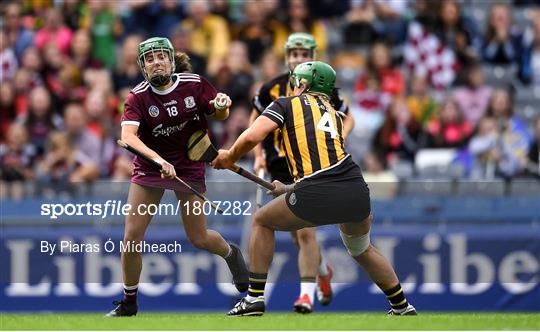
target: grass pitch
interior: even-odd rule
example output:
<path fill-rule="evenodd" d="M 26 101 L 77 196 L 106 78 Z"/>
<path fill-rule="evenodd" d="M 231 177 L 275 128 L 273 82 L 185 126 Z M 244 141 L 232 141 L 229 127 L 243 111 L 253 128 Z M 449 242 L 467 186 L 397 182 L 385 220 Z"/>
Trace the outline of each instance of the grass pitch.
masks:
<path fill-rule="evenodd" d="M 423 313 L 415 317 L 387 317 L 382 313 L 316 313 L 308 315 L 302 315 L 291 313 L 268 313 L 261 317 L 227 317 L 222 313 L 143 313 L 135 317 L 125 318 L 104 318 L 102 314 L 56 314 L 52 313 L 42 314 L 10 314 L 0 313 L 0 329 L 5 330 L 540 330 L 540 313 Z"/>

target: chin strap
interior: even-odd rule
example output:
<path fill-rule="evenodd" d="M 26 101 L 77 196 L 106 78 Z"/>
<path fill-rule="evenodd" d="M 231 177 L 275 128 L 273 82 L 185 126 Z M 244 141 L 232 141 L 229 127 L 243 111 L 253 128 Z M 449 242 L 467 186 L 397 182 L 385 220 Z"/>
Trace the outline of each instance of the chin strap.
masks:
<path fill-rule="evenodd" d="M 157 87 L 163 86 L 169 83 L 171 79 L 171 76 L 169 75 L 156 75 L 149 79 L 149 82 L 152 86 Z"/>

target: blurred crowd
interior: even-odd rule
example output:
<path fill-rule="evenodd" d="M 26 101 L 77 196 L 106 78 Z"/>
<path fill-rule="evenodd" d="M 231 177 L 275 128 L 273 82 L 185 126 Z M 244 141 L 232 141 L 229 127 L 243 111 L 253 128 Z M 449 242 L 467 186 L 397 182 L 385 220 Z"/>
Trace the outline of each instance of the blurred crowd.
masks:
<path fill-rule="evenodd" d="M 233 106 L 229 120 L 210 124 L 216 146 L 229 147 L 248 125 L 252 98 L 262 83 L 284 72 L 284 44 L 290 32 L 310 32 L 318 42 L 317 57 L 332 64 L 338 75 L 338 85 L 349 104 L 356 126 L 346 141 L 349 152 L 361 164 L 368 178 L 382 181 L 419 176 L 418 152 L 438 150 L 449 154 L 445 159 L 435 152 L 425 165 L 436 164 L 443 173 L 457 164 L 460 178 L 484 179 L 538 176 L 540 129 L 540 6 L 537 0 L 492 1 L 484 0 L 344 0 L 338 1 L 316 0 L 209 1 L 153 0 L 108 1 L 96 0 L 24 0 L 0 3 L 0 153 L 1 195 L 18 199 L 24 197 L 28 181 L 35 183 L 35 194 L 47 196 L 73 192 L 74 184 L 102 179 L 127 180 L 131 173 L 131 156 L 116 146 L 124 100 L 131 89 L 144 79 L 137 64 L 137 44 L 151 36 L 169 37 L 176 50 L 189 54 L 194 72 L 208 78 L 218 90 L 232 97 Z M 425 49 L 436 41 L 442 45 L 429 54 L 411 52 Z M 451 55 L 449 68 L 444 70 L 437 57 Z M 419 41 L 410 37 L 414 31 L 427 38 Z M 444 80 L 436 79 L 436 72 L 443 72 Z"/>

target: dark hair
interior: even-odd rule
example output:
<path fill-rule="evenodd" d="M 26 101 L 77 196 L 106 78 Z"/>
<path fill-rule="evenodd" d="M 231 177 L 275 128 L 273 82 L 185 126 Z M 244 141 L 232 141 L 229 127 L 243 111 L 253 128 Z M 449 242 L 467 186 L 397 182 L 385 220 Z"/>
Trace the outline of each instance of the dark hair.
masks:
<path fill-rule="evenodd" d="M 492 5 L 490 9 L 489 14 L 487 18 L 486 23 L 485 38 L 486 42 L 489 42 L 495 38 L 496 32 L 491 22 L 493 11 L 495 7 L 502 7 L 506 9 L 511 19 L 512 15 L 510 6 L 507 4 L 501 2 L 497 2 Z"/>
<path fill-rule="evenodd" d="M 181 52 L 176 52 L 174 56 L 175 65 L 175 69 L 174 71 L 175 73 L 179 73 L 192 72 L 192 67 L 189 61 L 190 60 L 189 56 L 185 53 Z"/>

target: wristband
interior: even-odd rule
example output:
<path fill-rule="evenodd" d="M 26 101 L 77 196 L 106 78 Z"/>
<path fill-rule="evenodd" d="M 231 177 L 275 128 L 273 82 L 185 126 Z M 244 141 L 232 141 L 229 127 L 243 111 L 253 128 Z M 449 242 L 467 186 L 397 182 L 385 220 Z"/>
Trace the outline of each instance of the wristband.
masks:
<path fill-rule="evenodd" d="M 294 186 L 296 185 L 292 184 L 288 184 L 290 185 L 285 185 L 285 192 L 288 193 L 292 191 L 294 191 Z"/>

